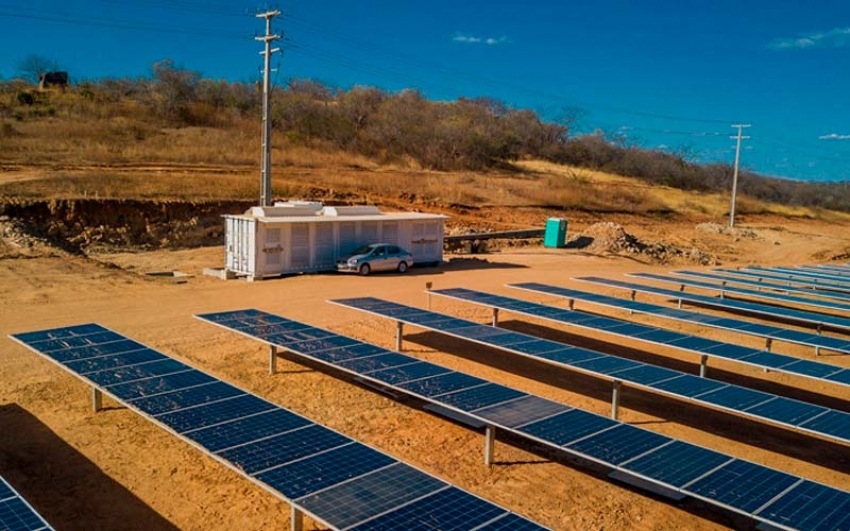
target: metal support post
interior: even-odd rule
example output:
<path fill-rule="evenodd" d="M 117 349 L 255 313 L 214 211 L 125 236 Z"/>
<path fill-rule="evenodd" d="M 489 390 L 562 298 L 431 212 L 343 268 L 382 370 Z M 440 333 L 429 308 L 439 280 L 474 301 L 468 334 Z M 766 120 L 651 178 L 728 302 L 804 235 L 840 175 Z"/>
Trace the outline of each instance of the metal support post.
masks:
<path fill-rule="evenodd" d="M 612 411 L 611 416 L 613 420 L 618 420 L 619 414 L 619 405 L 621 389 L 622 382 L 618 380 L 613 380 L 612 397 Z"/>
<path fill-rule="evenodd" d="M 273 376 L 276 372 L 277 362 L 277 348 L 273 345 L 269 345 L 269 374 Z"/>
<path fill-rule="evenodd" d="M 706 377 L 708 356 L 704 354 L 700 356 L 700 371 L 699 376 L 703 378 Z"/>
<path fill-rule="evenodd" d="M 303 513 L 299 509 L 294 506 L 291 506 L 291 520 L 290 527 L 291 531 L 303 531 L 304 526 L 303 525 L 304 520 L 303 517 Z"/>
<path fill-rule="evenodd" d="M 493 308 L 492 319 L 492 326 L 497 328 L 498 324 L 499 312 L 499 308 Z"/>
<path fill-rule="evenodd" d="M 397 321 L 396 326 L 396 351 L 400 352 L 402 351 L 403 335 L 403 328 L 404 324 L 400 321 Z"/>
<path fill-rule="evenodd" d="M 773 340 L 772 338 L 766 338 L 765 345 L 765 350 L 769 352 L 771 351 Z"/>
<path fill-rule="evenodd" d="M 98 412 L 102 409 L 103 405 L 103 396 L 102 392 L 98 389 L 93 387 L 92 390 L 92 406 L 94 412 Z"/>
<path fill-rule="evenodd" d="M 631 290 L 630 295 L 630 299 L 631 301 L 635 301 L 636 299 L 636 290 Z"/>
<path fill-rule="evenodd" d="M 678 300 L 678 309 L 682 309 L 683 305 L 683 299 L 681 298 L 679 299 Z"/>
<path fill-rule="evenodd" d="M 495 445 L 495 439 L 496 427 L 492 425 L 487 425 L 485 429 L 485 440 L 484 461 L 485 465 L 489 466 L 492 465 Z"/>
<path fill-rule="evenodd" d="M 820 356 L 821 348 L 820 346 L 816 346 L 815 349 L 815 354 L 816 356 Z"/>
<path fill-rule="evenodd" d="M 572 311 L 573 309 L 574 311 L 575 300 L 571 298 L 571 299 L 568 300 L 568 309 Z"/>
<path fill-rule="evenodd" d="M 817 335 L 822 335 L 823 329 L 823 325 L 822 323 L 818 323 L 817 328 Z"/>

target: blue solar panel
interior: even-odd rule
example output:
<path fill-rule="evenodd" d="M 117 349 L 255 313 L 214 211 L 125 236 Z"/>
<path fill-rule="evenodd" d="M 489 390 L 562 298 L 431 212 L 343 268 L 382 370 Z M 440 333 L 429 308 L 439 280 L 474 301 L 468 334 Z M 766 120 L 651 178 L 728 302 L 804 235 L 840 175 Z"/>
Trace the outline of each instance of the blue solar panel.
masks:
<path fill-rule="evenodd" d="M 687 490 L 708 499 L 714 500 L 727 506 L 738 509 L 747 513 L 752 513 L 800 480 L 794 476 L 774 470 L 765 468 L 755 464 L 736 459 L 728 464 L 687 486 Z"/>
<path fill-rule="evenodd" d="M 340 446 L 353 444 L 349 438 L 318 425 L 313 424 L 309 426 L 240 446 L 220 451 L 218 455 L 234 464 L 242 470 L 251 475 L 263 471 Z"/>
<path fill-rule="evenodd" d="M 791 528 L 824 531 L 850 530 L 850 493 L 836 491 L 825 486 L 807 480 L 794 487 L 757 514 L 772 521 L 779 522 Z"/>
<path fill-rule="evenodd" d="M 413 382 L 402 384 L 398 386 L 413 393 L 428 397 L 437 396 L 487 383 L 485 380 L 461 373 L 453 372 L 448 374 L 417 380 Z"/>
<path fill-rule="evenodd" d="M 160 359 L 135 365 L 101 370 L 102 371 L 82 373 L 87 378 L 99 385 L 107 387 L 127 382 L 160 376 L 168 375 L 184 371 L 191 370 L 186 365 L 177 361 L 159 356 Z M 154 351 L 138 351 L 146 353 Z"/>
<path fill-rule="evenodd" d="M 11 487 L 12 486 L 8 485 L 2 477 L 0 477 L 0 500 L 4 500 L 13 497 L 17 495 Z"/>
<path fill-rule="evenodd" d="M 116 384 L 109 387 L 110 393 L 124 400 L 133 400 L 143 397 L 156 395 L 199 386 L 217 381 L 214 377 L 187 367 L 182 372 L 165 376 L 150 378 L 137 381 Z"/>
<path fill-rule="evenodd" d="M 476 531 L 533 531 L 538 528 L 532 526 L 536 525 L 525 520 L 515 514 L 509 514 L 496 520 L 477 528 Z"/>
<path fill-rule="evenodd" d="M 819 378 L 825 378 L 839 371 L 840 367 L 833 366 L 806 360 L 800 360 L 786 367 L 792 369 L 799 374 L 803 374 Z"/>
<path fill-rule="evenodd" d="M 32 531 L 53 530 L 50 526 L 34 511 L 32 507 L 19 496 L 17 492 L 0 477 L 0 530 L 5 531 Z"/>
<path fill-rule="evenodd" d="M 61 328 L 20 333 L 13 336 L 22 343 L 38 347 L 43 353 L 53 349 L 46 343 L 41 343 L 49 340 L 67 338 L 102 333 L 107 331 L 104 327 L 92 323 Z"/>
<path fill-rule="evenodd" d="M 644 454 L 673 440 L 665 436 L 624 424 L 621 424 L 613 428 L 570 444 L 567 447 L 599 460 L 616 465 Z"/>
<path fill-rule="evenodd" d="M 825 378 L 827 380 L 845 384 L 850 386 L 850 370 L 844 369 L 830 375 Z"/>
<path fill-rule="evenodd" d="M 602 357 L 575 363 L 573 366 L 586 370 L 606 375 L 610 375 L 628 369 L 637 368 L 644 364 L 622 358 L 607 355 Z"/>
<path fill-rule="evenodd" d="M 101 371 L 109 369 L 117 369 L 122 367 L 148 363 L 152 361 L 164 362 L 168 359 L 156 352 L 150 349 L 143 349 L 124 353 L 92 358 L 76 361 L 65 362 L 65 365 L 70 369 L 81 374 L 87 375 L 97 371 Z"/>
<path fill-rule="evenodd" d="M 762 291 L 731 286 L 721 286 L 711 283 L 691 280 L 650 273 L 636 273 L 628 275 L 636 277 L 681 285 L 686 285 L 704 289 L 749 296 L 774 301 L 783 304 L 797 304 L 826 309 L 846 311 L 850 311 L 850 305 L 844 303 L 820 300 L 790 295 L 780 294 L 768 291 Z"/>
<path fill-rule="evenodd" d="M 360 444 L 349 444 L 329 451 L 320 453 L 300 460 L 256 475 L 257 478 L 282 493 L 285 497 L 295 500 L 325 488 L 393 464 L 395 460 L 387 455 Z"/>
<path fill-rule="evenodd" d="M 521 398 L 483 408 L 476 411 L 476 415 L 486 419 L 496 424 L 513 428 L 522 424 L 526 424 L 569 410 L 570 408 L 556 402 L 531 395 L 527 395 Z"/>
<path fill-rule="evenodd" d="M 155 353 L 160 359 L 151 361 L 132 353 L 119 355 L 109 354 L 92 364 L 69 356 L 66 367 L 78 374 L 107 384 L 104 388 L 115 397 L 214 454 L 246 475 L 252 475 L 291 501 L 311 494 L 308 511 L 329 523 L 345 522 L 347 527 L 375 522 L 369 517 L 390 518 L 404 529 L 415 529 L 422 521 L 409 521 L 409 508 L 431 493 L 450 490 L 455 493 L 447 505 L 424 508 L 418 515 L 425 519 L 452 521 L 457 512 L 452 504 L 471 497 L 436 478 L 404 466 L 392 458 L 163 355 Z M 420 364 L 418 360 L 380 349 L 370 358 L 355 357 L 365 351 L 361 343 L 329 332 L 308 332 L 297 344 L 314 348 L 317 340 L 346 347 L 350 364 L 360 364 L 370 359 L 371 367 L 357 366 L 359 370 L 393 365 L 397 362 Z M 216 322 L 243 333 L 261 332 L 269 321 L 287 326 L 286 320 L 255 311 L 242 311 L 210 316 Z M 32 520 L 38 526 L 30 526 L 20 498 L 0 499 L 0 531 L 47 529 L 40 521 Z M 52 348 L 58 336 L 69 345 L 76 345 L 73 333 L 47 332 L 27 335 Z M 476 497 L 475 513 L 488 513 L 488 522 L 511 513 Z M 97 336 L 115 343 L 112 332 L 103 336 L 96 327 L 79 327 L 91 337 Z M 46 356 L 60 356 L 69 351 L 79 352 L 80 346 L 70 346 L 64 351 L 41 352 L 33 343 L 27 345 Z M 476 399 L 483 404 L 490 404 L 496 393 L 467 397 L 468 406 Z M 501 398 L 508 399 L 515 391 L 502 387 Z M 473 526 L 458 520 L 459 530 L 470 531 Z M 0 496 L 5 496 L 10 490 L 1 484 Z M 544 529 L 530 522 L 524 529 Z M 459 382 L 442 381 L 445 389 Z M 154 352 L 144 347 L 139 353 Z M 84 348 L 99 348 L 95 343 Z"/>
<path fill-rule="evenodd" d="M 148 414 L 154 416 L 169 412 L 174 411 L 244 394 L 244 392 L 230 385 L 220 382 L 212 382 L 207 384 L 154 396 L 138 398 L 132 401 L 133 406 Z"/>
<path fill-rule="evenodd" d="M 394 368 L 377 371 L 370 374 L 372 377 L 392 385 L 397 385 L 406 382 L 435 376 L 452 372 L 450 369 L 429 363 L 425 362 L 419 362 Z"/>
<path fill-rule="evenodd" d="M 681 373 L 668 369 L 650 365 L 642 365 L 622 371 L 617 373 L 617 378 L 626 381 L 636 383 L 642 385 L 653 385 L 662 381 L 667 380 L 681 376 Z"/>
<path fill-rule="evenodd" d="M 801 427 L 814 431 L 840 437 L 847 437 L 850 432 L 850 420 L 845 413 L 833 410 L 827 412 L 801 424 Z"/>
<path fill-rule="evenodd" d="M 343 337 L 334 335 L 336 336 L 320 339 L 316 339 L 298 342 L 293 344 L 283 345 L 287 347 L 293 347 L 296 345 L 299 352 L 305 352 L 305 353 L 322 351 L 346 347 L 356 344 L 353 340 Z M 274 338 L 270 338 L 269 342 L 276 342 Z"/>
<path fill-rule="evenodd" d="M 557 363 L 568 368 L 622 381 L 679 398 L 694 401 L 700 404 L 730 410 L 758 419 L 777 423 L 787 426 L 788 413 L 768 408 L 756 409 L 752 407 L 776 398 L 774 395 L 667 369 L 658 368 L 644 363 L 575 347 L 566 351 L 560 350 L 567 346 L 560 343 L 512 332 L 507 345 L 502 344 L 501 336 L 476 335 L 476 342 L 518 354 Z M 725 347 L 723 343 L 691 336 L 684 336 L 675 343 L 685 343 L 697 348 L 709 346 L 714 348 Z M 445 379 L 463 379 L 463 375 L 456 374 L 416 381 L 415 385 L 426 386 Z M 466 321 L 466 327 L 450 331 L 473 331 L 477 328 L 492 329 L 493 327 Z M 834 432 L 821 434 L 850 443 L 850 433 L 846 439 Z M 431 315 L 435 313 L 414 308 L 409 314 L 415 313 L 420 316 Z M 453 406 L 470 411 L 471 406 L 448 403 Z M 333 301 L 344 306 L 351 306 L 351 300 Z M 406 307 L 398 304 L 384 306 L 393 310 Z M 433 397 L 444 393 L 442 389 L 425 396 Z M 482 389 L 476 392 L 468 392 L 468 396 L 476 396 L 486 390 Z M 850 423 L 850 414 L 841 411 L 839 415 L 847 418 Z M 463 383 L 464 388 L 477 384 Z M 584 353 L 586 359 L 575 359 Z M 416 392 L 413 388 L 403 385 L 406 389 Z M 497 299 L 493 296 L 488 298 L 491 302 Z M 832 366 L 820 364 L 821 368 Z M 523 343 L 514 343 L 522 338 Z M 441 290 L 432 293 L 442 294 Z M 432 328 L 442 332 L 441 328 Z"/>
<path fill-rule="evenodd" d="M 50 339 L 41 341 L 37 344 L 41 352 L 48 353 L 58 350 L 76 349 L 93 345 L 105 345 L 112 342 L 125 341 L 129 341 L 121 336 L 113 332 L 103 329 L 102 331 L 82 336 L 71 335 L 58 339 Z"/>
<path fill-rule="evenodd" d="M 829 410 L 822 407 L 782 397 L 779 397 L 764 403 L 751 407 L 746 411 L 756 414 L 769 416 L 781 422 L 796 426 L 816 416 L 824 413 Z"/>
<path fill-rule="evenodd" d="M 757 281 L 738 277 L 731 275 L 716 274 L 690 271 L 678 271 L 673 274 L 680 275 L 684 275 L 689 277 L 719 281 L 735 285 L 769 289 L 781 293 L 794 294 L 815 295 L 824 298 L 834 299 L 840 301 L 846 301 L 850 298 L 847 294 L 823 292 L 814 293 L 811 289 L 802 288 L 791 286 L 787 283 L 779 283 L 766 280 Z"/>
<path fill-rule="evenodd" d="M 729 462 L 733 459 L 727 455 L 680 441 L 674 441 L 650 453 L 638 457 L 623 464 L 622 468 L 644 476 L 653 480 L 680 488 L 713 470 L 725 463 Z"/>
<path fill-rule="evenodd" d="M 764 403 L 777 398 L 776 396 L 766 393 L 735 386 L 730 386 L 700 395 L 699 399 L 713 404 L 738 411 L 748 411 L 753 406 Z"/>
<path fill-rule="evenodd" d="M 72 347 L 62 350 L 56 350 L 46 353 L 53 359 L 61 363 L 65 363 L 75 360 L 81 360 L 125 352 L 144 349 L 144 346 L 134 341 L 126 340 L 120 340 L 101 344 L 92 344 L 81 346 Z"/>
<path fill-rule="evenodd" d="M 45 523 L 38 514 L 33 511 L 21 498 L 16 497 L 4 501 L 0 501 L 0 528 L 4 531 L 35 531 L 44 529 L 48 529 Z"/>
<path fill-rule="evenodd" d="M 345 529 L 380 515 L 398 507 L 447 487 L 444 483 L 429 475 L 401 463 L 397 463 L 388 467 L 335 486 L 298 500 L 300 505 L 314 514 L 321 514 L 324 520 L 339 529 Z M 540 529 L 535 523 L 530 529 Z M 521 522 L 529 522 L 520 518 Z"/>
<path fill-rule="evenodd" d="M 521 392 L 498 384 L 489 383 L 482 386 L 475 387 L 471 389 L 456 392 L 442 396 L 440 401 L 465 411 L 472 411 L 527 395 Z"/>
<path fill-rule="evenodd" d="M 367 374 L 372 372 L 410 364 L 417 362 L 418 359 L 396 353 L 390 353 L 377 355 L 369 357 L 359 358 L 338 362 L 338 366 L 360 373 Z"/>
<path fill-rule="evenodd" d="M 616 421 L 577 409 L 573 409 L 548 418 L 520 426 L 519 431 L 561 446 L 606 429 L 609 429 L 620 424 Z"/>
<path fill-rule="evenodd" d="M 695 397 L 711 391 L 719 389 L 728 385 L 717 381 L 696 377 L 689 375 L 683 374 L 678 377 L 666 380 L 654 385 L 653 388 L 659 390 L 687 397 Z"/>
<path fill-rule="evenodd" d="M 362 344 L 357 344 L 350 346 L 318 352 L 311 352 L 310 355 L 327 362 L 334 363 L 346 360 L 373 356 L 379 354 L 390 352 L 386 349 L 374 345 Z"/>
<path fill-rule="evenodd" d="M 501 515 L 487 502 L 455 488 L 449 488 L 408 504 L 398 511 L 378 517 L 353 528 L 352 531 L 387 531 L 404 529 L 406 531 L 457 531 L 475 528 Z"/>
<path fill-rule="evenodd" d="M 242 395 L 237 397 L 158 416 L 159 421 L 167 425 L 179 433 L 195 430 L 222 423 L 229 422 L 276 409 L 274 405 L 253 395 Z"/>
<path fill-rule="evenodd" d="M 241 417 L 233 421 L 214 425 L 186 433 L 186 436 L 205 447 L 214 452 L 244 444 L 277 434 L 300 428 L 312 424 L 309 420 L 279 408 L 263 413 Z M 163 415 L 164 420 L 169 420 L 169 415 Z"/>
<path fill-rule="evenodd" d="M 446 369 L 426 369 L 428 362 L 415 362 L 409 365 L 362 376 L 367 379 L 381 375 L 398 389 L 408 388 L 438 404 L 467 408 L 471 417 L 482 419 L 498 427 L 503 427 L 541 442 L 634 473 L 673 488 L 680 488 L 688 494 L 687 484 L 705 476 L 717 478 L 713 472 L 732 462 L 733 458 L 606 418 L 562 405 L 463 374 L 454 372 L 432 376 L 432 372 Z M 652 373 L 648 366 L 641 366 L 622 373 L 634 372 L 640 378 L 654 379 L 672 375 L 693 393 L 705 393 L 718 387 L 703 387 L 704 379 L 656 368 L 661 373 Z M 277 487 L 290 489 L 293 481 L 287 464 L 260 474 L 261 479 L 278 481 Z M 374 524 L 384 516 L 359 518 L 368 512 L 369 499 L 364 496 L 353 518 L 345 521 L 357 529 Z M 499 516 L 479 529 L 506 529 L 497 522 L 508 524 L 515 517 Z M 315 486 L 317 496 L 327 493 L 323 507 L 330 507 L 334 502 L 330 495 L 345 487 L 337 486 L 324 491 Z M 797 417 L 804 413 L 797 402 L 790 401 L 780 408 L 788 421 L 788 412 L 794 410 Z M 354 477 L 350 484 L 358 484 L 393 467 L 379 468 L 370 473 Z M 751 470 L 763 476 L 784 477 L 782 473 L 753 464 Z M 734 508 L 742 512 L 743 501 L 739 493 L 732 493 Z M 407 376 L 424 376 L 400 386 Z M 767 407 L 773 400 L 756 407 Z M 517 529 L 528 528 L 521 522 Z M 368 515 L 380 515 L 376 509 Z M 404 373 L 404 367 L 414 372 Z M 708 384 L 723 387 L 727 384 Z"/>

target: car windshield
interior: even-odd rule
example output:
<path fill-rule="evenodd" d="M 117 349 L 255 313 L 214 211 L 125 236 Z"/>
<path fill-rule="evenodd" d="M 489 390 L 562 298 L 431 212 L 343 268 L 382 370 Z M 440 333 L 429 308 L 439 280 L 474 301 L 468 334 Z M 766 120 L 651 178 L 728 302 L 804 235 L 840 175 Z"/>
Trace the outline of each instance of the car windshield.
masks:
<path fill-rule="evenodd" d="M 359 255 L 371 253 L 372 247 L 368 245 L 364 245 L 352 251 L 351 255 Z"/>

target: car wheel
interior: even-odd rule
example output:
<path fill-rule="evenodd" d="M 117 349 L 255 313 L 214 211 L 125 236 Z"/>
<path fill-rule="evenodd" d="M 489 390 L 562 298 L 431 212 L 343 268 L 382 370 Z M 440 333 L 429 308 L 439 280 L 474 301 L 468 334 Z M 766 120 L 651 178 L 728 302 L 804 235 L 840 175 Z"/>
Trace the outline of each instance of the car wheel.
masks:
<path fill-rule="evenodd" d="M 401 261 L 398 265 L 398 272 L 403 274 L 403 273 L 407 272 L 408 268 L 408 264 L 404 261 Z"/>
<path fill-rule="evenodd" d="M 369 264 L 362 264 L 359 269 L 359 274 L 363 276 L 366 276 L 370 274 L 371 270 L 371 268 Z"/>

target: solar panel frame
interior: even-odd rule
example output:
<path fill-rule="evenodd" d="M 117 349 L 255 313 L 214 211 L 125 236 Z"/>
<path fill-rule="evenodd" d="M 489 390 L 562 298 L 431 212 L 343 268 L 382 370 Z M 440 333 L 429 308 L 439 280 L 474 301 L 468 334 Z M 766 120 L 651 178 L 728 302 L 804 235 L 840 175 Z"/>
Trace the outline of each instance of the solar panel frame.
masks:
<path fill-rule="evenodd" d="M 850 304 L 845 304 L 834 302 L 822 301 L 789 295 L 776 294 L 772 292 L 754 290 L 726 285 L 722 286 L 710 283 L 652 273 L 627 273 L 626 276 L 667 283 L 687 286 L 730 294 L 740 295 L 770 300 L 782 304 L 799 304 L 827 310 L 850 312 Z"/>
<path fill-rule="evenodd" d="M 795 285 L 814 290 L 836 291 L 843 293 L 850 293 L 850 279 L 846 282 L 836 282 L 798 275 L 785 274 L 766 270 L 757 270 L 748 268 L 736 269 L 722 269 L 713 270 L 721 273 L 755 279 L 766 279 L 778 282 Z"/>
<path fill-rule="evenodd" d="M 630 380 L 630 370 L 651 365 L 589 350 L 573 347 L 574 351 L 586 350 L 598 355 L 587 360 L 570 363 L 557 362 L 545 357 L 524 352 L 514 347 L 490 341 L 480 334 L 471 334 L 467 337 L 457 333 L 473 330 L 475 326 L 482 327 L 490 326 L 468 321 L 466 326 L 446 330 L 432 326 L 437 320 L 419 318 L 436 312 L 414 308 L 399 304 L 392 306 L 386 303 L 368 304 L 370 308 L 389 308 L 393 319 L 399 319 L 397 315 L 405 315 L 404 323 L 413 325 L 536 360 L 547 362 L 563 368 L 611 380 L 617 381 L 672 398 L 736 414 L 824 438 L 833 439 L 843 443 L 850 443 L 850 429 L 843 431 L 843 425 L 824 433 L 803 424 L 791 425 L 784 422 L 784 417 L 772 418 L 767 416 L 772 410 L 745 410 L 778 395 L 754 391 L 743 387 L 678 372 L 678 376 L 666 378 L 656 383 L 648 384 L 641 378 Z M 345 299 L 328 301 L 335 304 L 356 309 L 386 318 L 382 310 L 363 310 L 355 300 Z M 553 345 L 566 346 L 554 341 L 525 336 L 539 342 L 550 341 Z M 850 423 L 850 413 L 832 411 L 841 418 L 846 417 Z M 399 307 L 407 308 L 404 312 L 398 311 Z M 419 385 L 427 383 L 424 379 Z"/>
<path fill-rule="evenodd" d="M 53 527 L 35 510 L 29 502 L 14 489 L 11 484 L 0 476 L 0 528 L 4 531 L 53 531 Z"/>
<path fill-rule="evenodd" d="M 403 463 L 389 455 L 373 449 L 342 434 L 270 402 L 271 410 L 252 408 L 244 417 L 231 418 L 227 415 L 193 423 L 184 415 L 189 411 L 205 408 L 220 407 L 226 402 L 253 396 L 259 401 L 266 401 L 233 385 L 214 378 L 212 382 L 193 385 L 127 400 L 114 393 L 115 386 L 102 386 L 87 376 L 73 370 L 50 355 L 13 334 L 9 336 L 12 340 L 37 353 L 98 391 L 125 405 L 130 409 L 276 496 L 323 525 L 342 531 L 327 515 L 318 514 L 298 504 L 298 499 L 390 465 Z M 271 445 L 277 438 L 309 428 L 322 431 L 349 442 L 282 463 L 269 461 L 269 470 L 256 470 L 265 454 L 259 453 L 258 461 L 247 460 L 243 463 L 255 472 L 251 473 L 221 455 L 226 452 L 236 452 L 236 447 L 247 453 L 256 444 Z M 162 408 L 165 404 L 174 404 L 173 395 L 189 391 L 197 392 L 204 387 L 211 388 L 203 392 L 210 400 L 194 402 L 198 397 L 189 394 L 190 403 L 181 407 Z M 237 423 L 254 426 L 254 433 L 237 430 L 233 433 L 244 435 L 240 440 L 222 438 L 222 429 L 235 429 Z M 225 323 L 258 316 L 259 311 L 234 312 L 232 317 L 218 321 Z M 353 453 L 344 467 L 329 460 L 335 452 Z M 503 515 L 516 514 L 469 493 L 468 495 Z M 542 526 L 517 515 L 529 530 L 545 530 Z M 448 488 L 455 488 L 417 468 L 421 474 L 429 475 Z M 166 400 L 163 404 L 145 404 L 150 399 Z M 309 477 L 309 472 L 322 471 L 321 477 Z M 219 441 L 219 445 L 209 445 L 209 438 Z M 34 332 L 20 335 L 27 337 L 37 337 Z M 274 417 L 283 423 L 269 423 Z M 210 376 L 187 365 L 191 369 L 205 376 Z M 175 422 L 182 432 L 166 421 Z M 286 491 L 274 485 L 285 485 Z M 262 433 L 259 441 L 253 436 Z M 227 387 L 233 391 L 225 391 L 221 386 Z M 175 421 L 182 416 L 183 423 Z M 293 473 L 286 477 L 287 470 Z M 172 359 L 160 353 L 166 359 Z"/>
<path fill-rule="evenodd" d="M 717 504 L 717 500 L 696 494 L 662 480 L 664 475 L 647 463 L 655 452 L 665 452 L 675 450 L 677 445 L 686 445 L 689 450 L 694 446 L 643 429 L 630 426 L 617 421 L 531 395 L 518 398 L 476 410 L 469 415 L 537 442 L 574 454 L 610 467 L 612 463 L 604 461 L 607 449 L 599 442 L 606 440 L 616 441 L 620 433 L 626 434 L 620 438 L 631 445 L 615 457 L 620 463 L 616 469 L 665 487 Z M 695 452 L 687 453 L 688 458 L 696 455 L 700 458 L 688 460 L 689 469 L 675 477 L 678 484 L 685 485 L 719 470 L 738 459 L 705 448 Z M 462 389 L 481 388 L 477 382 L 491 383 L 472 376 L 451 372 L 469 380 L 456 386 Z M 507 515 L 483 526 L 479 529 L 505 529 L 497 523 L 500 519 L 510 523 L 515 516 Z M 826 497 L 843 491 L 824 486 L 825 490 L 818 495 Z M 430 398 L 431 402 L 453 407 L 439 401 L 439 397 L 452 395 L 438 392 Z M 749 515 L 772 525 L 782 524 L 776 520 L 765 517 Z M 752 464 L 759 470 L 772 474 L 785 474 L 779 471 Z M 516 415 L 508 409 L 516 405 L 521 411 Z M 583 449 L 585 453 L 566 447 L 570 445 Z M 374 375 L 359 375 L 366 380 L 373 379 Z M 534 413 L 523 420 L 523 411 Z M 627 437 L 634 433 L 641 433 L 640 437 Z M 615 430 L 624 430 L 619 433 L 604 434 Z M 543 406 L 547 411 L 539 411 L 537 406 Z M 312 354 L 306 353 L 304 357 L 311 358 Z M 739 508 L 731 507 L 737 512 L 742 512 Z M 677 455 L 684 455 L 680 448 Z M 507 423 L 501 424 L 500 419 Z"/>
<path fill-rule="evenodd" d="M 802 294 L 808 296 L 812 296 L 831 299 L 841 302 L 846 302 L 850 301 L 850 294 L 845 294 L 838 292 L 831 293 L 827 291 L 818 291 L 779 284 L 767 281 L 756 281 L 742 278 L 731 275 L 683 270 L 671 272 L 677 277 L 682 276 L 688 278 L 693 278 L 709 280 L 717 282 L 722 282 L 724 286 L 718 286 L 718 289 L 722 289 L 726 284 L 733 284 L 745 286 L 763 288 L 788 295 L 795 294 Z"/>

